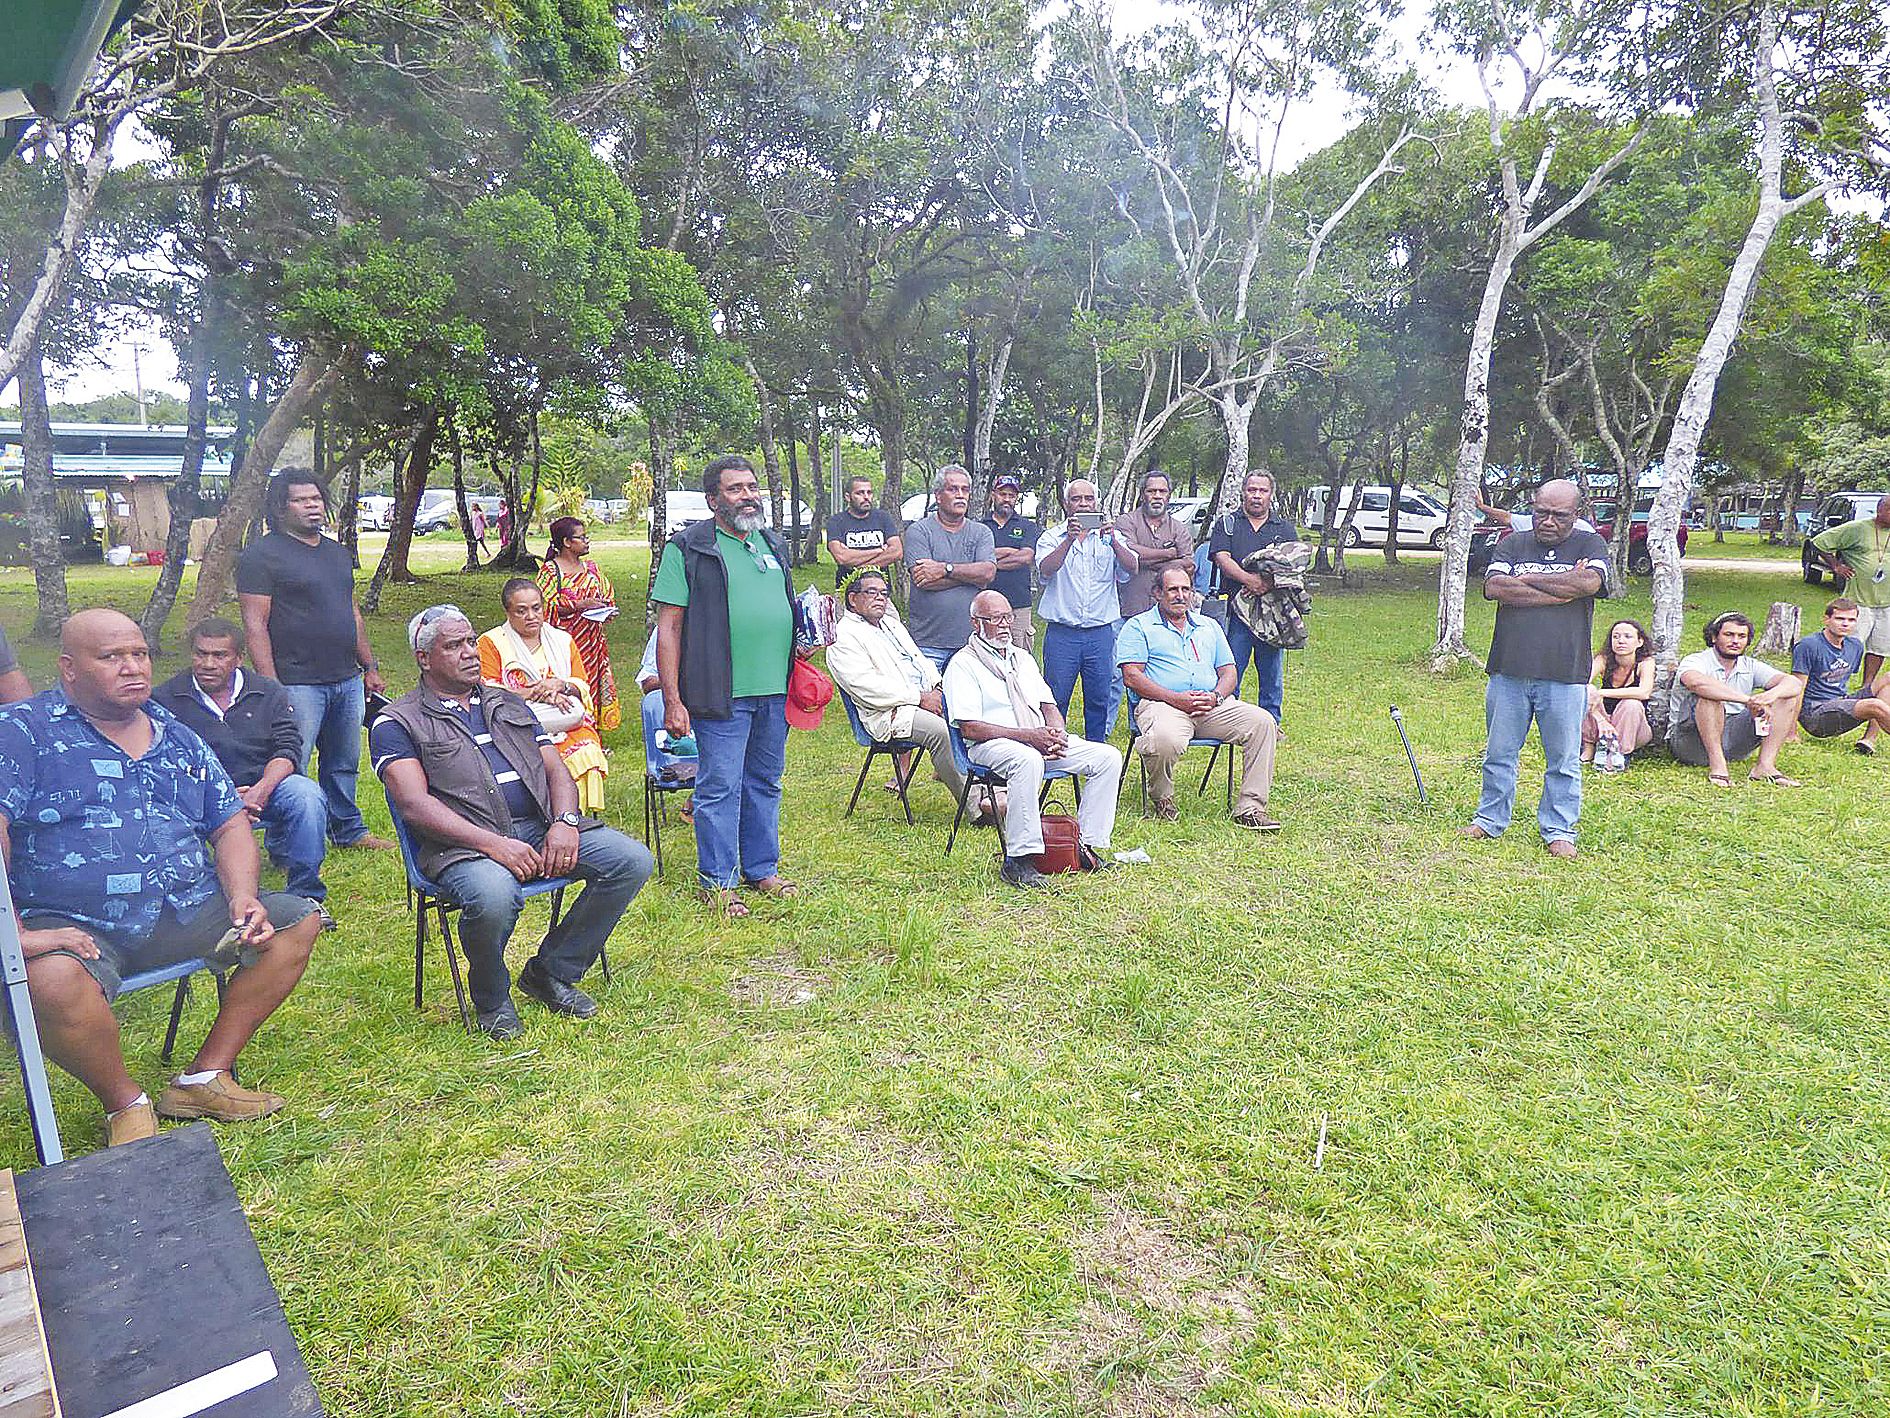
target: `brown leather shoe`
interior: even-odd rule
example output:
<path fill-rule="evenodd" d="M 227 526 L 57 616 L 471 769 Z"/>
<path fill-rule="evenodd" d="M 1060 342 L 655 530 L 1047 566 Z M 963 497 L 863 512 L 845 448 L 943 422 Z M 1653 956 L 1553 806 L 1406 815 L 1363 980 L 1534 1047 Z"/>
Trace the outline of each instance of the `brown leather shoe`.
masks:
<path fill-rule="evenodd" d="M 1234 814 L 1232 821 L 1238 826 L 1249 830 L 1261 832 L 1275 832 L 1281 829 L 1280 822 L 1262 809 Z"/>
<path fill-rule="evenodd" d="M 147 1100 L 107 1114 L 105 1119 L 107 1146 L 113 1147 L 142 1139 L 156 1136 L 159 1130 L 156 1114 L 151 1103 Z"/>
<path fill-rule="evenodd" d="M 344 845 L 346 850 L 361 849 L 380 851 L 392 851 L 396 849 L 397 844 L 393 841 L 370 834 Z"/>
<path fill-rule="evenodd" d="M 1575 842 L 1564 839 L 1556 839 L 1546 842 L 1546 849 L 1550 855 L 1563 859 L 1573 859 L 1579 854 Z"/>
<path fill-rule="evenodd" d="M 1479 825 L 1473 823 L 1459 830 L 1459 835 L 1467 839 L 1479 841 L 1494 840 L 1492 835 Z"/>
<path fill-rule="evenodd" d="M 205 1083 L 186 1085 L 173 1083 L 165 1089 L 156 1106 L 158 1115 L 174 1120 L 206 1118 L 220 1122 L 250 1121 L 269 1115 L 281 1109 L 287 1100 L 278 1095 L 242 1087 L 226 1072 L 220 1072 Z"/>
<path fill-rule="evenodd" d="M 1162 798 L 1158 797 L 1150 797 L 1146 815 L 1156 820 L 1170 822 L 1177 821 L 1179 816 L 1177 803 L 1173 797 Z"/>

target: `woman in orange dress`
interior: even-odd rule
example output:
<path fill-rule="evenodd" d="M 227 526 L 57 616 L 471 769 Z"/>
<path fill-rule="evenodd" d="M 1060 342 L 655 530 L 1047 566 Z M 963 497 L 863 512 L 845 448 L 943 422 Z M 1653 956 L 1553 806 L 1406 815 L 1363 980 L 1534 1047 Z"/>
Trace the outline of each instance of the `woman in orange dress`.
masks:
<path fill-rule="evenodd" d="M 586 525 L 576 517 L 562 517 L 551 522 L 549 547 L 536 582 L 543 596 L 546 620 L 574 641 L 593 695 L 597 726 L 606 731 L 620 727 L 621 717 L 604 624 L 617 613 L 612 585 L 588 556 L 589 543 Z"/>
<path fill-rule="evenodd" d="M 593 693 L 571 636 L 544 622 L 544 600 L 534 581 L 513 577 L 501 588 L 506 621 L 481 636 L 478 643 L 482 681 L 520 694 L 531 706 L 577 784 L 580 811 L 593 816 L 602 813 L 607 762 L 596 723 Z"/>

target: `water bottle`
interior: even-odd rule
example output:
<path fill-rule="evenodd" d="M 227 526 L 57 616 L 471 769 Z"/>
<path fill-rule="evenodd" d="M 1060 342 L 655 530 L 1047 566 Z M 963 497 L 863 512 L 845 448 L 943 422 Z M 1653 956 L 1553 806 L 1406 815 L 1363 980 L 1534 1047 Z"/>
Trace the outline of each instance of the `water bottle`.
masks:
<path fill-rule="evenodd" d="M 666 729 L 659 729 L 655 737 L 655 742 L 658 749 L 679 758 L 698 757 L 698 746 L 693 734 L 680 737 L 672 737 Z"/>

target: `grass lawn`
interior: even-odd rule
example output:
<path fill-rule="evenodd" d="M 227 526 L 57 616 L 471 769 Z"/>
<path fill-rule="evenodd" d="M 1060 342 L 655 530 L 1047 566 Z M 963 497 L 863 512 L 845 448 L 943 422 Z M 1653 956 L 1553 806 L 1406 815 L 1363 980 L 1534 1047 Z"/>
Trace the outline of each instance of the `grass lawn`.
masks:
<path fill-rule="evenodd" d="M 1890 1406 L 1890 1098 L 1884 766 L 1828 742 L 1788 747 L 1782 764 L 1808 788 L 1708 790 L 1701 775 L 1658 762 L 1589 782 L 1579 862 L 1549 860 L 1528 824 L 1482 848 L 1456 838 L 1476 798 L 1482 674 L 1421 672 L 1434 617 L 1433 567 L 1416 565 L 1319 596 L 1311 646 L 1288 661 L 1288 731 L 1273 806 L 1287 830 L 1263 840 L 1226 825 L 1217 798 L 1186 795 L 1176 825 L 1137 818 L 1131 769 L 1116 845 L 1146 847 L 1155 863 L 1027 898 L 996 883 L 989 832 L 943 856 L 947 796 L 928 781 L 909 829 L 880 791 L 840 818 L 860 756 L 836 707 L 819 733 L 792 735 L 784 839 L 803 899 L 727 924 L 692 904 L 690 836 L 621 926 L 599 1020 L 575 1027 L 526 1006 L 527 1036 L 504 1050 L 460 1032 L 443 968 L 411 1010 L 411 934 L 397 863 L 350 854 L 331 866 L 341 930 L 245 1058 L 251 1077 L 292 1099 L 279 1117 L 218 1135 L 327 1407 L 334 1415 L 1011 1414 L 1871 1414 Z M 492 624 L 497 581 L 445 572 L 391 591 L 372 633 L 402 688 L 401 622 L 421 605 L 451 598 Z M 1710 612 L 1821 593 L 1774 575 L 1707 573 L 1690 580 L 1689 637 Z M 150 991 L 124 1008 L 135 1073 L 155 1085 L 166 1001 Z M 153 572 L 76 570 L 74 602 L 141 606 Z M 638 827 L 640 750 L 632 727 L 617 737 L 611 815 Z M 11 1081 L 0 1114 L 0 1163 L 31 1165 L 23 1106 Z M 71 1143 L 95 1145 L 97 1112 L 63 1075 L 55 1090 Z M 1433 800 L 1420 808 L 1385 708 L 1403 706 Z M 18 636 L 32 615 L 30 576 L 0 582 L 0 621 Z M 604 551 L 625 603 L 641 597 L 642 550 Z M 642 639 L 634 614 L 618 622 L 616 660 L 627 681 Z M 25 646 L 26 667 L 43 684 L 51 651 Z M 200 989 L 184 1037 L 198 1038 L 209 1013 Z M 379 791 L 363 782 L 369 822 L 386 824 Z M 1489 607 L 1476 603 L 1472 637 L 1487 643 Z M 1541 761 L 1525 754 L 1525 806 Z"/>
<path fill-rule="evenodd" d="M 1798 562 L 1801 558 L 1800 548 L 1766 540 L 1767 535 L 1756 531 L 1729 530 L 1724 533 L 1724 541 L 1715 541 L 1713 531 L 1694 529 L 1690 535 L 1685 555 L 1705 559 L 1764 560 Z"/>

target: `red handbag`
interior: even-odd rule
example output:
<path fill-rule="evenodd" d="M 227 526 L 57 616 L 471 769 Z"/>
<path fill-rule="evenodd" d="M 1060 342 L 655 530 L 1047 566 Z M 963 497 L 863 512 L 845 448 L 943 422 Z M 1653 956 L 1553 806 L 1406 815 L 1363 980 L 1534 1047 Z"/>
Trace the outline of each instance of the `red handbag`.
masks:
<path fill-rule="evenodd" d="M 1075 818 L 1069 814 L 1045 812 L 1041 817 L 1044 849 L 1034 857 L 1033 864 L 1038 872 L 1047 875 L 1078 871 L 1082 870 L 1079 826 Z"/>

